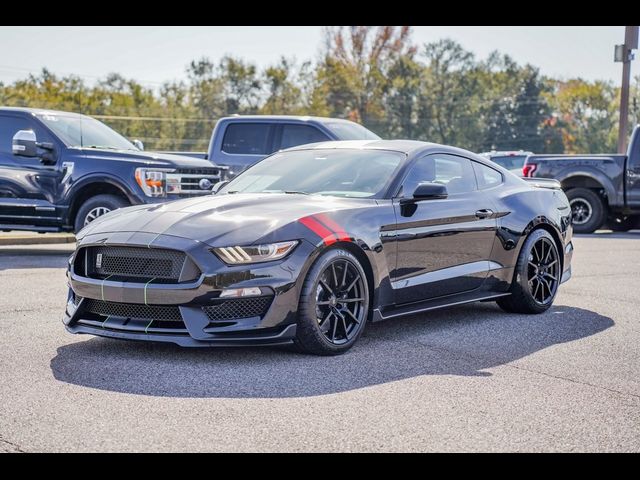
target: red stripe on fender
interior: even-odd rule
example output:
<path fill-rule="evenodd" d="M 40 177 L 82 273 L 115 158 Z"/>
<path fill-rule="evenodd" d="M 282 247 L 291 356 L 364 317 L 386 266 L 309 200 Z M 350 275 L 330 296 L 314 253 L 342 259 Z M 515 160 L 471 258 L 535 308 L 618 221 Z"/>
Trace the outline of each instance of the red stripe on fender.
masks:
<path fill-rule="evenodd" d="M 347 241 L 345 242 L 351 241 L 351 239 L 344 230 L 341 226 L 328 216 L 325 214 L 319 214 L 314 216 L 327 227 L 335 232 L 337 236 L 340 241 Z"/>
<path fill-rule="evenodd" d="M 336 242 L 336 236 L 323 225 L 311 217 L 305 217 L 299 220 L 299 221 L 322 239 L 324 243 L 328 246 Z"/>

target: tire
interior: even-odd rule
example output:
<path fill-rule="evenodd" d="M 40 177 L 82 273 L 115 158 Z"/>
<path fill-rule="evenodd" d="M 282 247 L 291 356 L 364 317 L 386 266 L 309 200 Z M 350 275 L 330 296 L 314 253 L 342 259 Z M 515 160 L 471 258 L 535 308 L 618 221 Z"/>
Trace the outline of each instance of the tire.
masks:
<path fill-rule="evenodd" d="M 574 188 L 566 192 L 566 194 L 572 209 L 573 228 L 576 233 L 592 233 L 602 227 L 605 221 L 606 209 L 602 199 L 597 193 L 592 190 L 584 188 Z"/>
<path fill-rule="evenodd" d="M 532 232 L 525 241 L 519 255 L 510 291 L 511 295 L 497 300 L 497 304 L 504 310 L 511 313 L 536 314 L 541 314 L 550 308 L 556 296 L 562 275 L 561 266 L 561 261 L 557 247 L 553 238 L 547 231 L 540 229 Z M 550 266 L 539 267 L 539 263 Z M 538 261 L 540 256 L 544 257 L 541 262 Z"/>
<path fill-rule="evenodd" d="M 330 249 L 323 253 L 316 261 L 306 276 L 299 301 L 297 331 L 294 343 L 299 351 L 310 354 L 326 356 L 343 354 L 353 346 L 365 329 L 369 310 L 369 294 L 366 274 L 357 259 L 348 251 L 341 249 Z M 345 303 L 340 303 L 341 298 Z"/>
<path fill-rule="evenodd" d="M 640 228 L 640 216 L 628 216 L 623 218 L 617 217 L 611 218 L 608 223 L 608 227 L 615 232 L 626 232 L 633 229 Z"/>
<path fill-rule="evenodd" d="M 128 202 L 121 197 L 115 195 L 101 194 L 90 198 L 83 203 L 77 213 L 74 222 L 74 232 L 77 233 L 88 223 L 101 215 L 117 209 L 129 206 Z"/>

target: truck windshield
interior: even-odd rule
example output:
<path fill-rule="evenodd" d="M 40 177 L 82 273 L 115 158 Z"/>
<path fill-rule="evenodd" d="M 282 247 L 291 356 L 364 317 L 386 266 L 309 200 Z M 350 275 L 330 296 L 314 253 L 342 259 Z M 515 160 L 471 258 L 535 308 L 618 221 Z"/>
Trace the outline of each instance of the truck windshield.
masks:
<path fill-rule="evenodd" d="M 332 196 L 365 198 L 378 196 L 393 177 L 395 172 L 405 157 L 403 153 L 377 150 L 319 149 L 294 151 L 277 153 L 258 163 L 238 176 L 222 189 L 219 193 L 285 193 L 314 194 Z"/>
<path fill-rule="evenodd" d="M 324 125 L 333 132 L 340 140 L 380 140 L 380 137 L 371 131 L 359 124 L 351 122 L 331 122 Z"/>
<path fill-rule="evenodd" d="M 90 117 L 52 114 L 47 113 L 38 115 L 39 119 L 69 147 L 99 148 L 119 150 L 138 150 L 134 145 L 125 138 L 101 122 Z"/>

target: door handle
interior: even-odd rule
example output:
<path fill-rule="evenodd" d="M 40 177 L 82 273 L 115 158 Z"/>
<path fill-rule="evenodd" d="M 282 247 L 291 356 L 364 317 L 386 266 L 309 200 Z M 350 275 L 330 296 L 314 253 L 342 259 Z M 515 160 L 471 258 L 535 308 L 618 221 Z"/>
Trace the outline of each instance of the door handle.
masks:
<path fill-rule="evenodd" d="M 492 210 L 488 209 L 482 209 L 477 211 L 476 211 L 475 215 L 477 219 L 485 219 L 491 217 L 494 213 Z"/>

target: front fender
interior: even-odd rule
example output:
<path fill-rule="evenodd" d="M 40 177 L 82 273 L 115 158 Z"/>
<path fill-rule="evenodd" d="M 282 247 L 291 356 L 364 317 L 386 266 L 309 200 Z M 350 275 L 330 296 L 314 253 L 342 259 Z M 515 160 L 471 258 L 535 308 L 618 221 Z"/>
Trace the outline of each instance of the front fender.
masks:
<path fill-rule="evenodd" d="M 77 180 L 73 181 L 65 192 L 63 197 L 64 203 L 70 205 L 75 197 L 83 188 L 92 184 L 109 184 L 119 189 L 126 197 L 132 205 L 140 204 L 145 202 L 141 195 L 131 189 L 127 183 L 120 178 L 114 175 L 106 173 L 102 173 L 98 174 L 88 174 L 83 176 Z"/>

